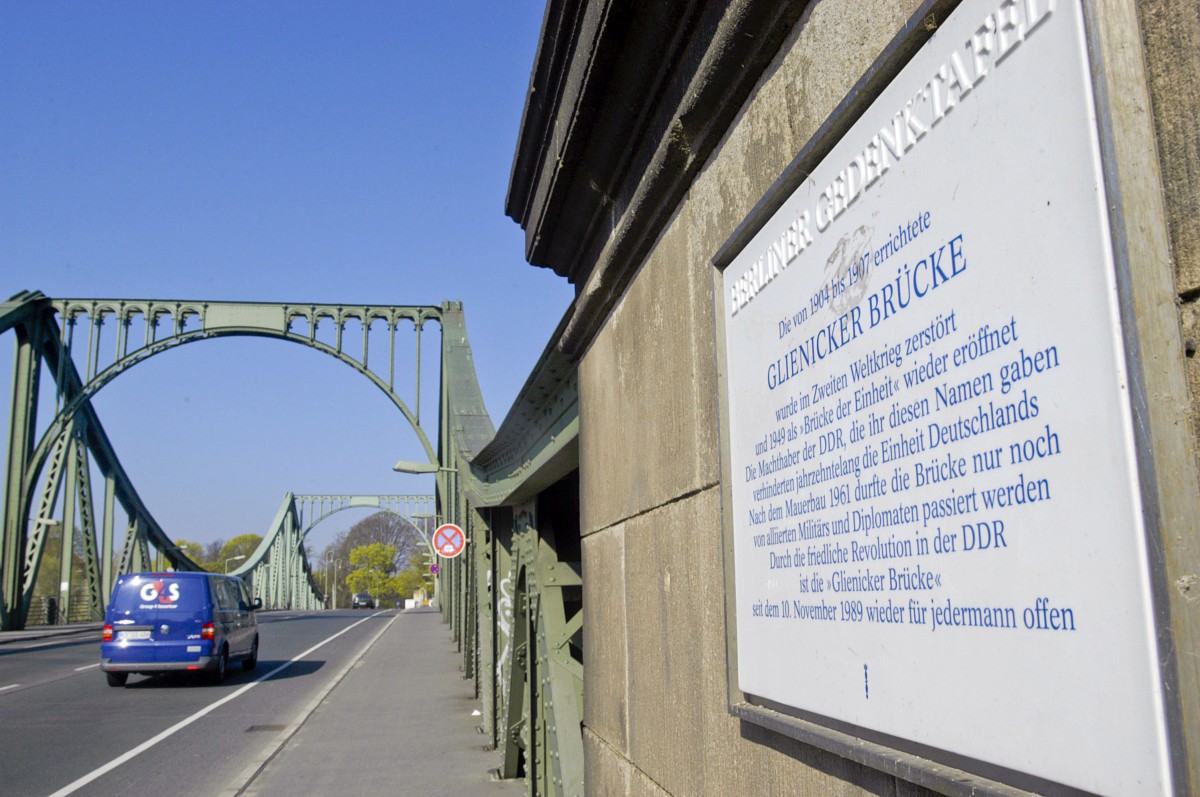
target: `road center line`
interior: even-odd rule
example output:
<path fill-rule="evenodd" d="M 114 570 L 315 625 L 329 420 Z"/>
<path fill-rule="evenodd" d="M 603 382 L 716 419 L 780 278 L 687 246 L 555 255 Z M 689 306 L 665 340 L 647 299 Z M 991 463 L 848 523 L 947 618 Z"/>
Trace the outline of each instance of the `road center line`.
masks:
<path fill-rule="evenodd" d="M 6 686 L 0 687 L 0 691 L 6 691 L 4 690 L 14 689 L 20 686 L 20 684 L 11 684 Z"/>
<path fill-rule="evenodd" d="M 234 700 L 262 682 L 271 678 L 357 626 L 373 618 L 369 616 L 350 625 L 293 658 L 223 698 L 212 703 L 109 762 L 53 793 L 48 797 L 65 797 L 120 766 L 220 707 Z"/>

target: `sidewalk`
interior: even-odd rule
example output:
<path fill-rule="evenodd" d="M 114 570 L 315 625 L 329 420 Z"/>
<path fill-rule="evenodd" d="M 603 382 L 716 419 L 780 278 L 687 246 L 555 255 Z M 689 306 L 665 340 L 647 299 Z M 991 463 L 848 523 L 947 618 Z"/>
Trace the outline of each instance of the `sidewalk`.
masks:
<path fill-rule="evenodd" d="M 471 714 L 480 706 L 473 696 L 473 685 L 460 676 L 461 654 L 456 651 L 449 630 L 436 609 L 412 609 L 398 615 L 364 655 L 332 689 L 259 771 L 243 773 L 249 783 L 239 793 L 248 797 L 291 797 L 302 794 L 338 794 L 350 797 L 377 795 L 421 795 L 425 797 L 505 797 L 525 794 L 524 781 L 495 781 L 490 772 L 499 765 L 499 753 L 483 749 L 487 738 L 477 731 L 482 718 Z"/>
<path fill-rule="evenodd" d="M 101 630 L 104 623 L 96 622 L 41 626 L 32 626 L 22 631 L 6 631 L 0 632 L 0 645 L 12 643 L 27 642 L 59 637 L 65 637 L 83 634 L 98 634 Z"/>

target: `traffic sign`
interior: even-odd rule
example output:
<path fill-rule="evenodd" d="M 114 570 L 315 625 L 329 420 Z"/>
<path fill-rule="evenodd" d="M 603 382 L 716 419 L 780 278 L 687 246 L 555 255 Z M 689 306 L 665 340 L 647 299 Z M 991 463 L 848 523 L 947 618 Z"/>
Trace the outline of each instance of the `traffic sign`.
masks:
<path fill-rule="evenodd" d="M 429 572 L 434 575 L 437 575 L 440 571 L 440 566 L 436 563 L 432 563 L 429 567 Z"/>
<path fill-rule="evenodd" d="M 435 532 L 433 538 L 433 546 L 436 552 L 443 558 L 455 558 L 463 552 L 466 542 L 465 534 L 461 528 L 453 524 L 446 524 L 439 527 Z"/>

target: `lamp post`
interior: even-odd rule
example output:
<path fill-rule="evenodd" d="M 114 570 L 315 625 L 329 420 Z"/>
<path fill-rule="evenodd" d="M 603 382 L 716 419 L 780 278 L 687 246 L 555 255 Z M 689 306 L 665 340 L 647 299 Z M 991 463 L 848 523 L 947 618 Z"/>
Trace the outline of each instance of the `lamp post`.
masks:
<path fill-rule="evenodd" d="M 229 564 L 234 561 L 238 561 L 246 559 L 248 557 L 245 555 L 240 555 L 225 559 L 224 572 L 227 574 L 229 571 Z"/>
<path fill-rule="evenodd" d="M 433 545 L 426 527 L 426 521 L 433 520 L 435 527 L 439 525 L 439 519 L 437 515 L 425 513 L 411 515 L 412 519 L 421 521 L 420 526 L 415 526 L 425 543 L 430 555 L 431 564 L 438 562 L 438 555 Z M 433 586 L 433 593 L 430 599 L 431 605 L 439 606 L 439 587 L 440 579 L 430 573 Z"/>
<path fill-rule="evenodd" d="M 447 467 L 435 462 L 424 462 L 399 460 L 393 466 L 393 470 L 397 472 L 416 475 L 427 474 L 433 474 L 437 477 L 439 498 L 444 502 L 446 498 L 446 486 L 442 478 L 443 473 L 458 475 L 458 469 Z M 433 580 L 434 585 L 433 606 L 440 606 L 441 578 L 436 576 Z M 421 529 L 426 544 L 434 554 L 436 562 L 437 553 L 428 535 Z M 452 518 L 455 514 L 453 504 L 448 504 L 443 506 Z M 436 525 L 440 525 L 442 518 L 434 515 Z"/>
<path fill-rule="evenodd" d="M 332 596 L 331 609 L 337 610 L 337 577 L 338 561 L 335 556 L 332 561 L 333 567 Z M 329 565 L 327 560 L 326 568 L 327 590 L 328 593 L 329 574 L 328 569 Z"/>

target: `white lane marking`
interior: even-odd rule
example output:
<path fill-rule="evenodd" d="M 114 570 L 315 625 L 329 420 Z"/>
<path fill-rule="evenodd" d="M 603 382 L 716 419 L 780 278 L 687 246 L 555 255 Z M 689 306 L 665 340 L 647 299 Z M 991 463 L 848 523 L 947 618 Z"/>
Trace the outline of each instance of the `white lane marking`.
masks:
<path fill-rule="evenodd" d="M 82 667 L 75 668 L 75 672 L 79 672 L 99 667 L 101 663 L 96 663 Z"/>
<path fill-rule="evenodd" d="M 20 686 L 20 684 L 11 684 L 6 686 L 0 687 L 0 691 L 6 691 L 4 690 L 14 689 Z"/>
<path fill-rule="evenodd" d="M 372 618 L 367 617 L 347 627 L 225 697 L 214 702 L 118 757 L 53 793 L 48 797 L 65 797 L 120 766 L 220 707 L 241 696 L 260 683 L 272 677 L 311 654 L 325 645 Z"/>

